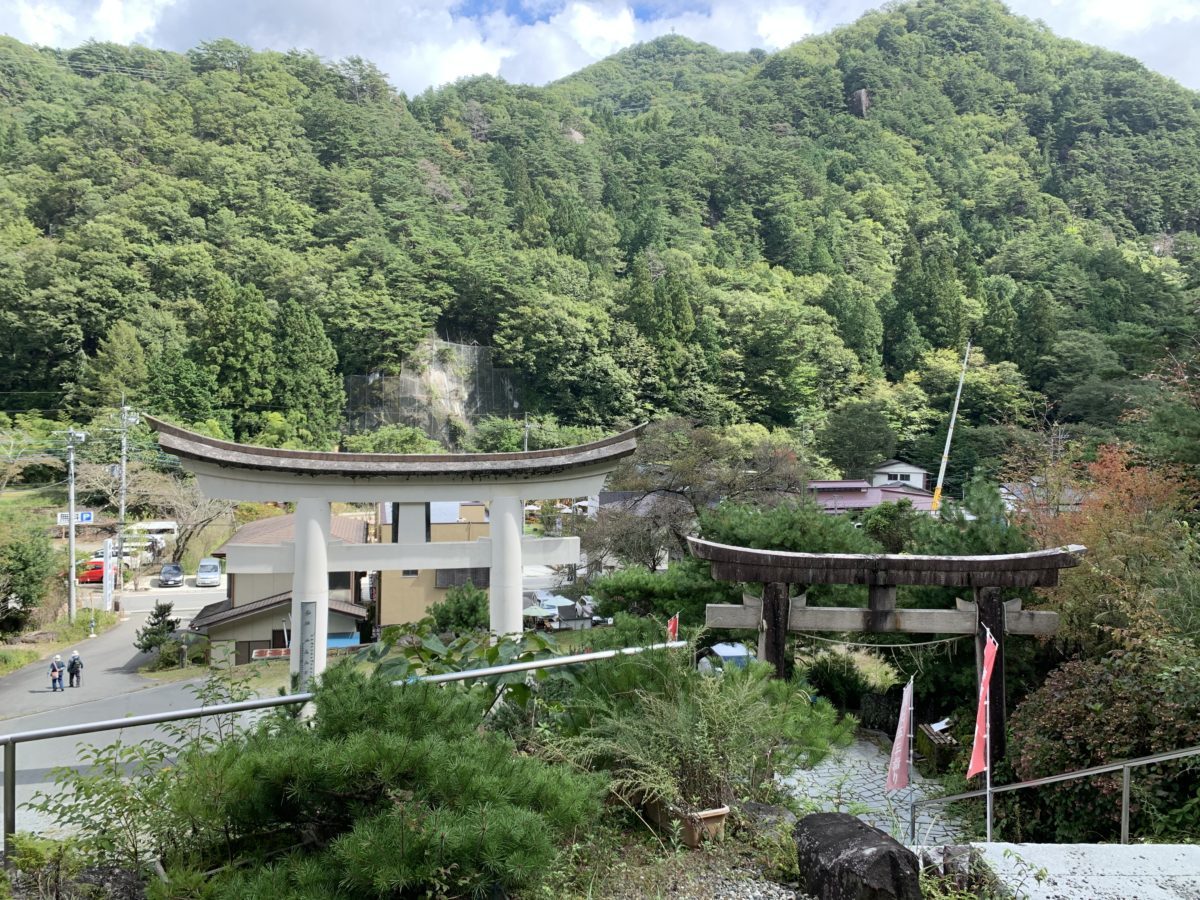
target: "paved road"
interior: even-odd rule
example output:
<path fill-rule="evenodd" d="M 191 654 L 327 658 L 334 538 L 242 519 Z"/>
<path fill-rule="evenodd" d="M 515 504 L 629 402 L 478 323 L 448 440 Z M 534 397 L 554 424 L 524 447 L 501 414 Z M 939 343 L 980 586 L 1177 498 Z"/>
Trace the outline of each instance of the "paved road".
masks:
<path fill-rule="evenodd" d="M 137 670 L 149 660 L 149 656 L 141 653 L 133 646 L 136 632 L 144 623 L 146 614 L 160 598 L 174 602 L 174 614 L 186 622 L 205 605 L 220 599 L 224 589 L 188 590 L 175 593 L 163 591 L 126 594 L 121 606 L 130 614 L 126 621 L 93 639 L 86 639 L 62 651 L 61 655 L 67 661 L 71 650 L 78 650 L 84 661 L 83 686 L 60 693 L 51 693 L 47 660 L 41 660 L 0 680 L 0 720 L 67 707 L 76 709 L 77 718 L 68 721 L 90 721 L 96 718 L 87 708 L 94 701 L 143 690 L 158 683 L 137 674 Z M 79 615 L 87 617 L 88 598 L 81 592 L 79 600 Z"/>
<path fill-rule="evenodd" d="M 180 709 L 197 705 L 190 689 L 194 682 L 163 684 L 139 675 L 136 669 L 150 658 L 133 647 L 134 636 L 159 598 L 173 601 L 175 613 L 186 621 L 202 607 L 223 597 L 224 588 L 200 590 L 185 589 L 127 593 L 122 604 L 129 617 L 107 632 L 61 651 L 65 660 L 72 649 L 79 649 L 85 664 L 82 686 L 59 693 L 50 691 L 47 661 L 43 660 L 0 679 L 0 733 L 9 733 Z M 62 738 L 17 746 L 17 803 L 27 802 L 35 791 L 51 788 L 50 771 L 54 766 L 74 765 L 78 757 L 76 746 L 81 741 L 99 744 L 109 743 L 119 738 L 127 742 L 143 740 L 156 734 L 153 728 L 143 727 L 81 737 Z M 52 824 L 33 813 L 18 808 L 18 829 L 40 831 L 51 830 Z M 79 609 L 86 616 L 88 597 L 81 591 Z"/>

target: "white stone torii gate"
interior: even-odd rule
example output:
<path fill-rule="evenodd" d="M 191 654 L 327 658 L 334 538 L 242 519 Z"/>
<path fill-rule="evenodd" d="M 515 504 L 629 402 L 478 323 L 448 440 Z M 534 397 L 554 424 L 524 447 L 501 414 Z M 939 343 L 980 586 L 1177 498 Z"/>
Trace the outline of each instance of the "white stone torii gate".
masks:
<path fill-rule="evenodd" d="M 202 493 L 229 500 L 295 503 L 295 531 L 292 543 L 263 546 L 230 545 L 227 550 L 228 567 L 242 573 L 293 573 L 292 619 L 294 636 L 291 671 L 300 676 L 301 691 L 326 668 L 330 572 L 425 568 L 491 568 L 490 627 L 495 634 L 519 634 L 523 627 L 522 567 L 526 564 L 565 564 L 579 561 L 579 538 L 525 538 L 523 532 L 525 501 L 596 495 L 618 462 L 634 452 L 641 427 L 593 443 L 560 449 L 498 454 L 423 454 L 419 455 L 328 453 L 256 447 L 214 439 L 147 416 L 145 420 L 158 432 L 160 449 L 180 458 L 185 468 L 195 474 Z M 331 501 L 400 503 L 398 543 L 354 545 L 329 542 Z M 482 500 L 490 504 L 490 537 L 470 542 L 424 542 L 424 503 L 437 500 L 450 501 Z"/>

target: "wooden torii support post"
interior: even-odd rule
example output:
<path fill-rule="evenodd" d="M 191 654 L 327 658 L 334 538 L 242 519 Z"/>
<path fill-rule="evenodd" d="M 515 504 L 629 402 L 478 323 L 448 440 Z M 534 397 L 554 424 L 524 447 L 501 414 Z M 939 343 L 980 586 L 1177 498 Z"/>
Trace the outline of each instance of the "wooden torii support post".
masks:
<path fill-rule="evenodd" d="M 991 685 L 990 717 L 992 760 L 1005 756 L 1004 635 L 1009 634 L 1049 636 L 1058 630 L 1057 612 L 1021 610 L 1019 601 L 1001 602 L 1000 589 L 1057 586 L 1061 569 L 1078 565 L 1087 548 L 1076 545 L 1028 553 L 976 556 L 817 554 L 762 550 L 732 546 L 690 537 L 687 542 L 694 557 L 710 562 L 712 576 L 718 581 L 762 584 L 762 599 L 744 594 L 742 604 L 709 604 L 706 609 L 706 624 L 711 628 L 759 630 L 761 657 L 775 666 L 778 678 L 785 674 L 785 632 L 895 632 L 941 634 L 974 634 L 980 651 L 986 625 L 999 645 Z M 974 602 L 959 601 L 955 610 L 895 609 L 896 591 L 900 584 L 968 588 L 974 592 Z M 812 584 L 867 585 L 868 608 L 807 607 L 805 591 Z M 798 596 L 791 596 L 792 585 L 799 587 Z"/>

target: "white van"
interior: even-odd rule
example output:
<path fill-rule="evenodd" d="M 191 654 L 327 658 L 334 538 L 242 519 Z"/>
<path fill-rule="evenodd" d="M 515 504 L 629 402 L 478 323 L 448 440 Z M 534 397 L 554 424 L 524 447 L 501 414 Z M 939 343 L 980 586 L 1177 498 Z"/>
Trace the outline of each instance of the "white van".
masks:
<path fill-rule="evenodd" d="M 170 520 L 159 520 L 128 523 L 125 530 L 126 536 L 158 536 L 173 539 L 178 537 L 178 525 L 176 521 Z"/>
<path fill-rule="evenodd" d="M 219 587 L 221 583 L 221 566 L 219 560 L 212 558 L 202 558 L 199 563 L 195 580 L 196 587 Z"/>

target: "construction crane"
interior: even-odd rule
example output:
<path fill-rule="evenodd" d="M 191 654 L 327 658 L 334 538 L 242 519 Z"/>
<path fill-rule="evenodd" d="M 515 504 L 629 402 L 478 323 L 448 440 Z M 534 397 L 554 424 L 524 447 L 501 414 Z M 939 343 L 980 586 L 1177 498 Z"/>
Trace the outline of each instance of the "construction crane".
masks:
<path fill-rule="evenodd" d="M 964 356 L 962 368 L 950 419 L 947 436 L 941 460 L 936 484 L 931 505 L 931 513 L 935 515 L 940 511 L 941 497 L 951 444 L 952 438 L 971 351 L 971 342 L 968 340 Z"/>

